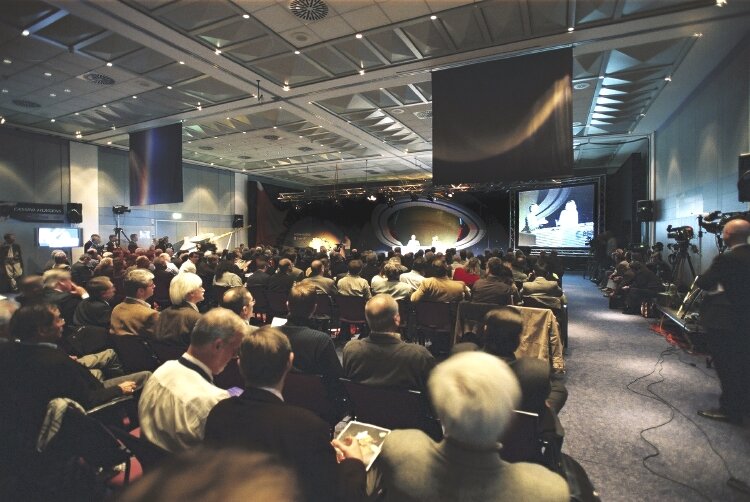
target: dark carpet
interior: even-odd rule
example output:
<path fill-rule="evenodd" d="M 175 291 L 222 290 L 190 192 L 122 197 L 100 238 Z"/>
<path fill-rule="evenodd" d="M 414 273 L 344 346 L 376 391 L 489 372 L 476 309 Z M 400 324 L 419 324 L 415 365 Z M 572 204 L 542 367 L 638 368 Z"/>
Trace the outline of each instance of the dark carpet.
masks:
<path fill-rule="evenodd" d="M 747 423 L 742 427 L 698 417 L 697 410 L 717 407 L 720 389 L 715 370 L 706 368 L 705 356 L 692 355 L 668 343 L 664 338 L 650 329 L 650 323 L 658 322 L 608 309 L 607 300 L 593 283 L 578 275 L 566 274 L 564 287 L 570 304 L 566 383 L 570 398 L 559 416 L 566 430 L 564 450 L 584 466 L 603 501 L 750 501 L 750 495 L 730 488 L 726 482 L 732 476 L 750 484 L 750 428 Z"/>

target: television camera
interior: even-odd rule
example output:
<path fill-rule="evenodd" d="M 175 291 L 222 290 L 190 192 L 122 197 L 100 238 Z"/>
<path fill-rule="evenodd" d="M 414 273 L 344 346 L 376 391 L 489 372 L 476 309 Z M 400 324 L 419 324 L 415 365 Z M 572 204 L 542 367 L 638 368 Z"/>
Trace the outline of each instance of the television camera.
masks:
<path fill-rule="evenodd" d="M 736 219 L 743 219 L 750 222 L 750 211 L 742 212 L 730 212 L 724 213 L 718 210 L 698 217 L 699 236 L 702 236 L 702 230 L 715 235 L 718 249 L 720 253 L 725 250 L 725 246 L 722 235 L 724 227 L 729 221 Z"/>

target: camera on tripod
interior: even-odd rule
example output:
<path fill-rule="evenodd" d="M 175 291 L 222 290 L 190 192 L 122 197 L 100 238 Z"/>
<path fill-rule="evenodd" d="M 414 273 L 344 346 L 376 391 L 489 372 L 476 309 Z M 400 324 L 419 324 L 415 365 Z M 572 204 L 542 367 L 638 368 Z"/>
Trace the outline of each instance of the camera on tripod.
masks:
<path fill-rule="evenodd" d="M 700 227 L 704 229 L 706 232 L 718 235 L 722 233 L 724 227 L 730 220 L 737 219 L 742 219 L 750 221 L 750 212 L 733 212 L 723 213 L 717 210 L 699 218 L 698 222 Z"/>
<path fill-rule="evenodd" d="M 667 228 L 667 237 L 675 240 L 679 243 L 687 242 L 691 240 L 694 236 L 694 229 L 690 226 L 673 227 L 670 224 Z"/>
<path fill-rule="evenodd" d="M 120 215 L 131 212 L 131 209 L 126 206 L 122 205 L 116 205 L 112 207 L 112 213 L 116 215 Z"/>

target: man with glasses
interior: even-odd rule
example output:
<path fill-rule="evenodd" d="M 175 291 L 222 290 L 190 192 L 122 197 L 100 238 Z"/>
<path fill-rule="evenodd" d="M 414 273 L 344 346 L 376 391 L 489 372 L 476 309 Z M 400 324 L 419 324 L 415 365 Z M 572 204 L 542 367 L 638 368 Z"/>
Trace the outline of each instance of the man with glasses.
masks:
<path fill-rule="evenodd" d="M 213 376 L 221 373 L 232 358 L 236 357 L 244 334 L 248 333 L 248 326 L 236 314 L 225 308 L 215 308 L 202 316 L 192 330 L 190 344 L 186 352 L 177 360 L 168 361 L 156 370 L 145 386 L 139 402 L 139 419 L 142 432 L 149 441 L 171 452 L 176 452 L 198 445 L 203 439 L 206 419 L 212 408 L 220 401 L 229 397 L 229 392 L 214 386 Z"/>
<path fill-rule="evenodd" d="M 124 283 L 126 299 L 113 309 L 111 319 L 111 333 L 118 335 L 139 335 L 152 338 L 159 316 L 159 312 L 153 309 L 147 300 L 153 296 L 154 288 L 154 276 L 150 271 L 143 269 L 134 269 L 127 273 Z"/>
<path fill-rule="evenodd" d="M 251 293 L 244 286 L 237 286 L 227 290 L 220 300 L 220 306 L 230 310 L 236 314 L 248 325 L 250 332 L 256 330 L 257 326 L 250 325 L 250 320 L 253 316 L 253 309 L 255 301 Z"/>

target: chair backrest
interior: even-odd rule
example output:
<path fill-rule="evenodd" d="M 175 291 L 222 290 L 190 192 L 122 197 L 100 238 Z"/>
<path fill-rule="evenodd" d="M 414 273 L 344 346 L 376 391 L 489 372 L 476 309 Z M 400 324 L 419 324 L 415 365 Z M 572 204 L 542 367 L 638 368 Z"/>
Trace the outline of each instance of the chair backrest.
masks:
<path fill-rule="evenodd" d="M 108 348 L 108 329 L 98 326 L 80 326 L 67 336 L 67 343 L 80 355 L 92 354 L 103 351 Z"/>
<path fill-rule="evenodd" d="M 356 420 L 391 429 L 405 429 L 414 428 L 423 430 L 434 438 L 439 434 L 439 428 L 436 421 L 429 416 L 429 406 L 424 394 L 416 390 L 371 386 L 345 379 L 340 379 L 350 399 L 351 411 Z"/>
<path fill-rule="evenodd" d="M 454 316 L 452 308 L 454 304 L 447 302 L 420 301 L 413 303 L 416 315 L 416 323 L 418 328 L 425 327 L 433 330 L 453 332 L 454 324 Z"/>
<path fill-rule="evenodd" d="M 316 295 L 316 308 L 314 316 L 319 317 L 325 316 L 332 317 L 333 315 L 333 302 L 331 298 L 328 294 L 323 293 L 319 291 Z"/>
<path fill-rule="evenodd" d="M 132 373 L 142 371 L 153 371 L 160 365 L 160 361 L 146 339 L 138 335 L 110 335 L 109 338 L 111 344 L 117 353 L 123 366 L 128 373 Z"/>
<path fill-rule="evenodd" d="M 232 358 L 223 371 L 219 374 L 214 376 L 214 382 L 217 387 L 224 389 L 228 389 L 234 387 L 244 387 L 244 380 L 239 369 L 239 358 Z"/>
<path fill-rule="evenodd" d="M 339 320 L 344 322 L 355 323 L 365 323 L 365 307 L 366 301 L 364 297 L 338 295 L 335 298 L 335 302 L 338 306 L 339 314 Z"/>
<path fill-rule="evenodd" d="M 224 294 L 231 287 L 227 286 L 213 285 L 211 287 L 212 304 L 217 306 L 220 305 L 222 299 Z"/>
<path fill-rule="evenodd" d="M 557 318 L 562 308 L 553 306 L 551 305 L 560 305 L 560 297 L 544 296 L 533 296 L 527 295 L 522 297 L 523 301 L 523 306 L 527 307 L 548 309 L 552 310 Z"/>
<path fill-rule="evenodd" d="M 321 375 L 292 372 L 287 374 L 283 394 L 285 402 L 307 409 L 318 415 L 331 425 L 335 425 L 341 418 L 341 414 L 337 405 L 330 397 L 330 393 Z"/>
<path fill-rule="evenodd" d="M 151 340 L 149 344 L 152 350 L 153 350 L 160 362 L 164 362 L 178 359 L 186 351 L 187 347 L 181 344 L 163 340 Z"/>
<path fill-rule="evenodd" d="M 269 308 L 269 303 L 266 294 L 266 288 L 261 285 L 250 285 L 246 287 L 255 300 L 255 304 L 253 308 L 254 312 L 259 313 L 266 313 Z"/>
<path fill-rule="evenodd" d="M 544 464 L 544 459 L 542 449 L 542 441 L 540 435 L 539 417 L 538 414 L 517 410 L 513 412 L 513 417 L 501 440 L 503 447 L 499 455 L 508 462 L 530 462 Z"/>
<path fill-rule="evenodd" d="M 135 456 L 141 465 L 143 472 L 147 473 L 156 468 L 164 460 L 171 456 L 170 452 L 150 442 L 141 435 L 137 436 L 120 428 L 111 426 L 107 429 Z"/>
<path fill-rule="evenodd" d="M 268 313 L 278 317 L 286 317 L 288 314 L 288 309 L 286 304 L 288 297 L 288 292 L 266 290 L 265 295 L 268 306 Z"/>

